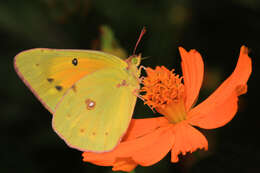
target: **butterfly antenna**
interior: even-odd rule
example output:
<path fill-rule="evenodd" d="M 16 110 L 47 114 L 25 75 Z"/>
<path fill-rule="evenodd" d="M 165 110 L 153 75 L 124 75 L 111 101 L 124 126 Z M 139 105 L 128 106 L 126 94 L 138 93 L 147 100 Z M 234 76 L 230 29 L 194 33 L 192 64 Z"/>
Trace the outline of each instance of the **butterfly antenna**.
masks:
<path fill-rule="evenodd" d="M 144 26 L 143 29 L 142 29 L 138 39 L 135 46 L 133 53 L 133 55 L 135 55 L 136 49 L 141 39 L 146 32 L 146 28 Z"/>
<path fill-rule="evenodd" d="M 150 56 L 145 56 L 147 57 L 141 57 L 141 60 L 143 60 L 151 58 Z"/>

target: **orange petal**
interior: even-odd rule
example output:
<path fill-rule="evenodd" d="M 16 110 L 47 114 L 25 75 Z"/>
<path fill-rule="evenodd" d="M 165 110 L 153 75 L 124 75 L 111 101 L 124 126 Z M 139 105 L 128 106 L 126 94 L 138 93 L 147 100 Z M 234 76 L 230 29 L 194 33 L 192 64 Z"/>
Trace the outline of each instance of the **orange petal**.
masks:
<path fill-rule="evenodd" d="M 83 161 L 90 162 L 97 165 L 104 166 L 112 166 L 115 162 L 115 161 L 118 157 L 122 158 L 126 158 L 131 156 L 131 154 L 137 150 L 144 148 L 148 145 L 155 142 L 155 140 L 159 137 L 160 133 L 153 133 L 160 129 L 161 129 L 160 126 L 164 126 L 168 124 L 167 122 L 169 122 L 163 117 L 158 117 L 158 118 L 136 119 L 132 119 L 131 123 L 126 135 L 121 143 L 113 150 L 109 152 L 100 153 L 88 152 L 84 152 L 83 155 Z"/>
<path fill-rule="evenodd" d="M 210 129 L 217 128 L 222 126 L 229 122 L 235 115 L 237 111 L 237 106 L 238 96 L 247 92 L 247 86 L 246 84 L 252 71 L 252 67 L 251 60 L 248 56 L 248 50 L 245 46 L 241 46 L 240 55 L 236 67 L 234 71 L 221 85 L 217 90 L 204 101 L 189 112 L 187 116 L 190 124 L 201 127 L 201 128 Z"/>
<path fill-rule="evenodd" d="M 237 111 L 238 107 L 237 103 L 238 99 L 236 92 L 233 92 L 233 94 L 230 94 L 226 99 L 222 99 L 222 101 L 221 102 L 216 104 L 211 110 L 209 110 L 206 112 L 200 111 L 202 112 L 194 112 L 192 111 L 188 114 L 192 117 L 189 119 L 189 123 L 193 125 L 198 126 L 202 128 L 209 129 L 221 127 L 227 123 L 232 120 L 232 119 L 235 115 Z"/>
<path fill-rule="evenodd" d="M 204 135 L 197 130 L 196 129 L 185 122 L 181 122 L 181 123 L 176 124 L 173 129 L 173 132 L 175 136 L 175 139 L 174 144 L 171 151 L 171 161 L 174 162 L 178 162 L 178 156 L 181 152 L 184 156 L 187 152 L 193 152 L 198 149 L 203 149 L 203 147 L 206 151 L 208 148 L 208 144 L 207 140 Z"/>
<path fill-rule="evenodd" d="M 85 152 L 81 155 L 83 156 L 83 161 L 88 162 L 101 166 L 112 166 L 114 164 L 116 157 L 115 152 L 113 151 L 109 152 L 101 153 Z"/>
<path fill-rule="evenodd" d="M 158 135 L 153 141 L 153 142 L 146 146 L 146 147 L 139 150 L 132 154 L 132 157 L 135 162 L 143 166 L 148 166 L 152 165 L 156 163 L 165 157 L 170 150 L 174 142 L 174 137 L 171 130 L 172 126 L 168 126 L 157 130 L 153 133 L 157 133 Z"/>
<path fill-rule="evenodd" d="M 195 102 L 197 98 L 202 84 L 204 72 L 204 66 L 202 58 L 200 54 L 195 50 L 190 50 L 188 53 L 184 48 L 180 47 L 179 46 L 179 51 L 181 56 L 182 62 L 181 61 L 183 75 L 184 81 L 185 97 L 186 95 L 185 106 L 187 112 Z"/>
<path fill-rule="evenodd" d="M 136 162 L 135 162 L 130 158 L 117 158 L 114 165 L 113 166 L 112 170 L 115 171 L 121 171 L 130 172 L 135 169 L 137 165 Z"/>
<path fill-rule="evenodd" d="M 117 148 L 116 146 L 116 153 L 117 157 L 131 157 L 134 155 L 136 155 L 136 152 L 141 152 L 141 150 L 147 150 L 147 148 L 151 146 L 155 147 L 152 149 L 156 149 L 156 147 L 158 147 L 153 145 L 156 144 L 159 139 L 160 142 L 162 134 L 163 135 L 166 134 L 168 135 L 170 130 L 168 129 L 172 126 L 169 123 L 168 125 L 164 127 L 160 127 L 149 133 L 142 136 L 140 136 L 134 139 L 125 141 L 119 144 Z M 168 139 L 167 143 L 169 141 Z M 139 156 L 138 153 L 137 155 Z M 136 161 L 135 158 L 134 160 Z M 169 139 L 169 136 L 168 137 Z"/>
<path fill-rule="evenodd" d="M 122 171 L 129 172 L 133 170 L 138 165 L 130 158 L 116 158 L 114 154 L 111 154 L 111 152 L 107 153 L 98 153 L 84 152 L 82 156 L 83 156 L 83 161 L 90 162 L 97 165 L 102 166 L 113 166 L 112 170 L 115 171 Z"/>
<path fill-rule="evenodd" d="M 163 126 L 168 124 L 168 120 L 164 117 L 157 117 L 155 118 L 136 119 L 132 119 L 126 134 L 123 139 L 124 140 L 131 140 L 131 139 L 139 137 L 149 133 L 153 131 L 158 128 L 158 127 Z"/>

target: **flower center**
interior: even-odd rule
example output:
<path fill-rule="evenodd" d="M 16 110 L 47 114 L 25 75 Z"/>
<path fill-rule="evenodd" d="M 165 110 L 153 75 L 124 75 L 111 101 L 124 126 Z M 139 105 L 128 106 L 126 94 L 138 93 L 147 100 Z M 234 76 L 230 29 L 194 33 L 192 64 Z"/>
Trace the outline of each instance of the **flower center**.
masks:
<path fill-rule="evenodd" d="M 141 92 L 145 92 L 142 97 L 147 105 L 149 105 L 152 109 L 155 108 L 158 112 L 162 114 L 168 119 L 170 123 L 177 123 L 181 121 L 186 119 L 186 113 L 184 105 L 184 86 L 182 82 L 183 77 L 180 77 L 174 73 L 174 69 L 170 71 L 163 66 L 161 67 L 157 66 L 154 70 L 150 68 L 146 69 L 147 75 L 148 76 L 144 78 L 143 83 L 144 86 L 142 87 Z"/>

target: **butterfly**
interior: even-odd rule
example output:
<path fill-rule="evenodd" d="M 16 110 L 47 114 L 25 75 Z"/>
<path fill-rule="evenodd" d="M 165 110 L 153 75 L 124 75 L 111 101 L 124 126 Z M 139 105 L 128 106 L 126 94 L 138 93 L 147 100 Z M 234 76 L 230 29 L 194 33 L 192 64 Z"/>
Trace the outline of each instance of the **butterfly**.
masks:
<path fill-rule="evenodd" d="M 14 65 L 15 69 L 19 76 L 26 85 L 46 108 L 53 114 L 52 121 L 52 126 L 54 130 L 65 142 L 68 146 L 82 151 L 101 152 L 110 151 L 114 149 L 126 132 L 133 113 L 140 85 L 140 69 L 137 69 L 141 62 L 141 55 L 134 55 L 125 60 L 105 52 L 92 50 L 81 50 L 36 48 L 24 51 L 15 56 Z M 137 45 L 140 40 L 140 36 Z"/>
<path fill-rule="evenodd" d="M 133 56 L 124 61 L 117 57 L 110 54 L 99 51 L 87 50 L 64 50 L 36 48 L 19 53 L 15 58 L 14 64 L 16 71 L 20 77 L 27 86 L 48 110 L 53 114 L 52 125 L 55 131 L 70 147 L 85 151 L 90 151 L 99 152 L 112 150 L 117 144 L 126 131 L 132 115 L 136 101 L 136 95 L 139 88 L 139 78 L 140 74 L 138 68 L 141 58 L 140 56 Z"/>

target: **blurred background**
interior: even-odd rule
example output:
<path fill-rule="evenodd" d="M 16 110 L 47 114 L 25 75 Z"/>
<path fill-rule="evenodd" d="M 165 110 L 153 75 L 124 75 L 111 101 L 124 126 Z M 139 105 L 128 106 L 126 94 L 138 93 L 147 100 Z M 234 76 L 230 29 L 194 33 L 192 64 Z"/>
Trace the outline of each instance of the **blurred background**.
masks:
<path fill-rule="evenodd" d="M 203 100 L 221 84 L 232 72 L 236 64 L 241 44 L 249 47 L 253 63 L 253 72 L 248 83 L 248 94 L 240 96 L 238 113 L 233 120 L 224 127 L 213 130 L 200 130 L 209 140 L 209 150 L 196 152 L 182 156 L 177 164 L 170 163 L 170 154 L 158 163 L 150 167 L 136 167 L 136 173 L 167 172 L 183 173 L 196 172 L 260 172 L 259 160 L 260 150 L 258 141 L 259 135 L 259 114 L 257 110 L 259 93 L 257 89 L 257 81 L 256 76 L 260 70 L 255 67 L 260 56 L 260 0 L 134 0 L 112 0 L 108 1 L 102 0 L 40 0 L 8 1 L 0 0 L 0 56 L 1 60 L 0 67 L 1 80 L 0 91 L 1 102 L 0 125 L 1 132 L 0 145 L 0 172 L 40 173 L 65 172 L 111 172 L 111 167 L 101 167 L 82 162 L 81 152 L 68 148 L 52 129 L 51 124 L 51 115 L 40 103 L 18 77 L 14 70 L 13 59 L 16 54 L 24 50 L 39 47 L 71 49 L 102 49 L 106 39 L 111 41 L 108 45 L 113 43 L 122 57 L 131 55 L 138 37 L 144 25 L 148 29 L 137 49 L 137 52 L 148 58 L 142 61 L 142 65 L 153 67 L 157 65 L 163 65 L 170 69 L 175 68 L 177 72 L 181 74 L 178 46 L 182 46 L 188 50 L 193 48 L 201 52 L 205 65 L 205 76 L 202 90 L 198 102 Z M 134 115 L 136 117 L 150 117 L 154 116 L 151 110 L 138 100 Z"/>

